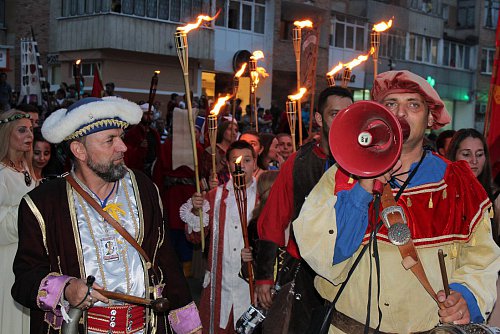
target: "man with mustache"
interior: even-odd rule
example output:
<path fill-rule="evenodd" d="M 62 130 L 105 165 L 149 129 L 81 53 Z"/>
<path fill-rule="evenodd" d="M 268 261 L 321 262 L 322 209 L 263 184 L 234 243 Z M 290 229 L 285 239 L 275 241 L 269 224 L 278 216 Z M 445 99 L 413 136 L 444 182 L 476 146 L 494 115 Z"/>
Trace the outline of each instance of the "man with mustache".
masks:
<path fill-rule="evenodd" d="M 293 225 L 296 239 L 302 256 L 318 275 L 314 283 L 322 297 L 331 301 L 338 298 L 333 309 L 329 333 L 426 333 L 439 323 L 460 325 L 485 322 L 496 300 L 496 282 L 500 265 L 500 250 L 492 238 L 490 216 L 492 208 L 488 196 L 471 171 L 466 162 L 451 162 L 423 147 L 426 129 L 439 129 L 450 122 L 451 118 L 442 99 L 425 79 L 407 70 L 383 72 L 376 77 L 371 93 L 373 100 L 385 106 L 388 112 L 408 123 L 410 131 L 402 146 L 398 162 L 386 173 L 375 179 L 385 185 L 382 197 L 372 195 L 377 192 L 374 178 L 349 179 L 338 165 L 329 169 L 310 193 Z M 445 292 L 438 260 L 438 249 L 444 251 L 450 291 Z M 367 157 L 366 166 L 371 163 Z"/>
<path fill-rule="evenodd" d="M 278 275 L 276 286 L 283 286 L 293 280 L 295 281 L 295 290 L 302 298 L 294 298 L 291 308 L 291 322 L 288 329 L 288 333 L 305 333 L 309 325 L 312 309 L 323 302 L 314 290 L 313 285 L 314 273 L 308 265 L 302 260 L 293 235 L 293 231 L 290 232 L 290 238 L 286 244 L 286 232 L 291 222 L 298 216 L 305 199 L 324 173 L 335 162 L 331 157 L 328 142 L 328 135 L 331 123 L 338 112 L 347 107 L 353 102 L 353 95 L 348 89 L 340 87 L 329 87 L 321 92 L 318 99 L 318 110 L 315 114 L 315 119 L 321 126 L 321 138 L 319 142 L 313 141 L 302 146 L 297 152 L 292 154 L 283 165 L 277 178 L 271 189 L 268 200 L 258 220 L 258 234 L 259 238 L 256 257 L 256 267 L 255 272 L 257 297 L 259 302 L 265 309 L 269 309 L 273 303 L 272 290 L 274 283 L 274 264 L 279 247 L 286 247 L 283 268 Z M 271 325 L 279 322 L 270 315 L 263 325 Z M 279 303 L 274 305 L 280 307 Z"/>
<path fill-rule="evenodd" d="M 122 332 L 137 333 L 166 332 L 167 318 L 174 333 L 201 333 L 201 324 L 197 309 L 190 295 L 187 284 L 166 233 L 158 190 L 145 174 L 129 170 L 124 163 L 124 154 L 127 149 L 122 139 L 125 127 L 140 122 L 142 111 L 138 105 L 118 97 L 84 98 L 68 108 L 56 111 L 45 121 L 41 132 L 50 143 L 62 143 L 73 163 L 73 167 L 66 179 L 61 178 L 42 185 L 24 197 L 20 205 L 19 224 L 19 245 L 14 264 L 15 282 L 11 292 L 15 300 L 31 309 L 31 333 L 56 333 L 67 319 L 70 308 L 78 308 L 86 312 L 82 329 L 92 333 Z M 99 293 L 98 289 L 149 299 L 167 298 L 171 308 L 166 312 L 156 312 L 141 306 L 108 299 Z M 96 277 L 93 285 L 84 279 L 90 276 Z"/>

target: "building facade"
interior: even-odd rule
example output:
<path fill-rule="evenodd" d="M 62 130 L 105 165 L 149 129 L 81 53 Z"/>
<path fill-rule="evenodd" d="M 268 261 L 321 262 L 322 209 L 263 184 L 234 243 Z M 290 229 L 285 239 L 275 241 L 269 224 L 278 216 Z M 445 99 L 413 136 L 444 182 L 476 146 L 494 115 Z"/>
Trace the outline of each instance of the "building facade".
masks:
<path fill-rule="evenodd" d="M 173 36 L 177 27 L 196 20 L 198 14 L 219 15 L 208 26 L 189 33 L 189 83 L 194 95 L 215 99 L 219 94 L 232 93 L 233 77 L 238 67 L 254 50 L 262 50 L 265 56 L 259 63 L 270 76 L 260 81 L 257 91 L 261 106 L 269 108 L 272 102 L 283 111 L 287 95 L 297 92 L 296 63 L 292 39 L 293 21 L 311 19 L 315 24 L 317 49 L 316 74 L 312 79 L 316 84 L 315 95 L 327 86 L 325 74 L 339 62 L 347 62 L 369 51 L 371 29 L 375 23 L 393 18 L 394 25 L 388 32 L 382 32 L 378 63 L 378 72 L 394 69 L 408 69 L 428 79 L 443 98 L 454 119 L 449 128 L 475 127 L 482 130 L 495 51 L 495 31 L 498 18 L 499 0 L 241 0 L 4 0 L 0 2 L 0 56 L 0 68 L 9 73 L 9 81 L 14 88 L 19 88 L 19 40 L 31 36 L 31 26 L 38 41 L 45 73 L 54 90 L 62 82 L 73 83 L 73 64 L 78 59 L 82 60 L 81 68 L 86 90 L 90 92 L 95 64 L 99 68 L 104 82 L 115 82 L 115 93 L 136 101 L 147 100 L 151 75 L 156 70 L 161 70 L 156 99 L 166 103 L 172 93 L 184 94 L 184 81 Z M 354 68 L 349 87 L 355 91 L 356 99 L 368 99 L 373 80 L 374 62 L 370 59 Z M 246 73 L 241 80 L 238 95 L 245 106 L 248 102 L 249 79 Z M 310 66 L 310 59 L 304 57 L 303 62 Z"/>

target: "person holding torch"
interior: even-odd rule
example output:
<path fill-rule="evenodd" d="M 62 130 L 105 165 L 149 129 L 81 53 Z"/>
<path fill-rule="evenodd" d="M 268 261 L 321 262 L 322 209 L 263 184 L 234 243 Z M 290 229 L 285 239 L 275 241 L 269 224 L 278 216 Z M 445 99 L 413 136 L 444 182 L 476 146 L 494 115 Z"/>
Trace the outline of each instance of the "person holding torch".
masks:
<path fill-rule="evenodd" d="M 231 180 L 205 194 L 196 193 L 180 209 L 180 217 L 187 225 L 188 234 L 199 234 L 199 209 L 203 208 L 204 225 L 210 238 L 208 260 L 208 269 L 205 275 L 200 304 L 200 314 L 204 328 L 208 332 L 217 334 L 234 333 L 236 322 L 251 304 L 248 282 L 238 275 L 241 268 L 241 251 L 244 247 L 242 228 L 233 183 Z M 256 182 L 253 173 L 256 167 L 257 158 L 252 146 L 247 142 L 240 140 L 231 144 L 227 151 L 226 156 L 231 173 L 240 168 L 245 174 L 248 221 L 258 199 L 256 193 Z"/>

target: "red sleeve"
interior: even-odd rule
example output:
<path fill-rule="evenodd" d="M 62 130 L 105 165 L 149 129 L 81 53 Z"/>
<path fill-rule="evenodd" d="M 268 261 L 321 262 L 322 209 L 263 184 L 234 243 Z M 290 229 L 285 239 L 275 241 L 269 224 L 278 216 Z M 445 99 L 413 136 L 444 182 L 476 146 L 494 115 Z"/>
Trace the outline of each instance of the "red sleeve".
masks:
<path fill-rule="evenodd" d="M 294 207 L 293 202 L 293 170 L 296 153 L 293 153 L 282 166 L 278 176 L 271 189 L 270 194 L 257 223 L 258 235 L 260 239 L 274 242 L 282 248 L 285 244 L 285 231 L 289 224 L 292 216 Z"/>

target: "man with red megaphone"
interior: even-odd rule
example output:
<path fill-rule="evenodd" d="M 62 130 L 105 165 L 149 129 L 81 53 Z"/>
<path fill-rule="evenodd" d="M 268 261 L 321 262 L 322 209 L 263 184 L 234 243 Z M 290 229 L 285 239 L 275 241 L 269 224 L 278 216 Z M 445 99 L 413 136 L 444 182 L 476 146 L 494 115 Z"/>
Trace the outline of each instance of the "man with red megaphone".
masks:
<path fill-rule="evenodd" d="M 349 165 L 337 165 L 327 171 L 305 201 L 299 216 L 292 224 L 301 255 L 317 273 L 315 287 L 322 297 L 334 302 L 324 318 L 331 333 L 361 333 L 369 326 L 369 333 L 426 333 L 439 323 L 452 323 L 458 326 L 487 319 L 496 299 L 496 282 L 500 265 L 500 250 L 492 239 L 489 215 L 492 209 L 490 199 L 465 163 L 451 162 L 423 148 L 424 135 L 427 128 L 437 129 L 449 123 L 451 119 L 441 98 L 426 80 L 408 71 L 389 71 L 376 76 L 371 98 L 399 119 L 405 119 L 411 131 L 401 146 L 401 155 L 395 165 L 388 165 L 382 174 L 364 178 L 353 176 L 356 180 L 346 178 L 344 173 L 354 167 Z M 379 157 L 366 153 L 366 159 L 355 168 L 369 170 Z M 356 135 L 345 154 L 351 154 L 363 141 Z M 439 270 L 438 249 L 444 250 L 446 270 Z M 372 195 L 375 180 L 385 185 L 381 195 Z M 343 124 L 354 131 L 364 130 L 348 124 Z M 338 114 L 332 125 L 340 119 Z M 344 160 L 336 156 L 338 163 Z"/>

